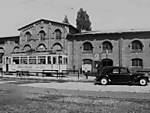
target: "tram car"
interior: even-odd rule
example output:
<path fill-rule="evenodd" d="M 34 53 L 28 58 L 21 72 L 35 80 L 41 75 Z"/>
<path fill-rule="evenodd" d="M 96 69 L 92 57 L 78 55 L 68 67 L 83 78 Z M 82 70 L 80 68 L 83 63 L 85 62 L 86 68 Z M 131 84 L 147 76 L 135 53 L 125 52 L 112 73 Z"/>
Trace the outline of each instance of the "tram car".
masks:
<path fill-rule="evenodd" d="M 38 54 L 40 53 L 28 54 L 23 53 L 11 54 L 10 56 L 6 56 L 6 54 L 3 58 L 3 72 L 17 72 L 24 71 L 33 72 L 37 72 L 42 73 L 44 71 L 51 72 L 58 71 L 56 72 L 61 73 L 65 70 L 67 70 L 68 60 L 68 56 L 64 54 L 45 53 L 41 52 L 43 53 Z"/>

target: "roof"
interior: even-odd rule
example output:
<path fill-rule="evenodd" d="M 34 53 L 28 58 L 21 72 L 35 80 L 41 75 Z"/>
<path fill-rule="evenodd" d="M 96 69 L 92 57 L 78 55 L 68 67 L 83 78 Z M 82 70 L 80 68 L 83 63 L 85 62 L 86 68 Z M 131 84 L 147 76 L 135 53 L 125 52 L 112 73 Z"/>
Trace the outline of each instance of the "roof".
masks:
<path fill-rule="evenodd" d="M 9 36 L 5 37 L 0 37 L 0 39 L 5 38 L 19 38 L 19 36 Z"/>
<path fill-rule="evenodd" d="M 54 23 L 66 26 L 70 27 L 76 30 L 77 30 L 74 26 L 69 24 L 65 23 L 58 22 L 45 19 L 42 19 L 38 20 L 29 24 L 22 27 L 17 30 L 21 30 L 27 27 L 37 23 L 41 21 Z"/>
<path fill-rule="evenodd" d="M 72 35 L 76 36 L 85 35 L 90 35 L 103 34 L 116 34 L 129 33 L 143 32 L 150 32 L 150 29 L 129 29 L 125 30 L 127 29 L 122 29 L 118 30 L 112 29 L 114 30 L 108 30 L 94 31 L 89 31 L 78 33 Z"/>

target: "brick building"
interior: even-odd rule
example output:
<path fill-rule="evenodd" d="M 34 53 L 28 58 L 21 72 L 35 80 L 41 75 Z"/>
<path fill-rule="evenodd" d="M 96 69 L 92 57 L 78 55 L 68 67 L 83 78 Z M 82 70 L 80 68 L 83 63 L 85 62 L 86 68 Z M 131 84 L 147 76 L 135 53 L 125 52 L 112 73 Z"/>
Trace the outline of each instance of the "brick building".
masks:
<path fill-rule="evenodd" d="M 101 61 L 99 62 L 104 66 L 106 65 L 123 66 L 129 67 L 131 70 L 140 69 L 150 69 L 150 31 L 127 31 L 125 32 L 90 32 L 78 33 L 70 35 L 68 35 L 68 47 L 69 63 L 70 67 L 84 71 L 94 71 L 95 62 Z"/>
<path fill-rule="evenodd" d="M 2 55 L 10 55 L 13 53 L 20 53 L 30 51 L 52 51 L 58 54 L 67 54 L 69 59 L 68 69 L 74 69 L 84 71 L 95 71 L 96 63 L 100 63 L 104 66 L 107 65 L 122 66 L 126 66 L 132 69 L 150 69 L 150 31 L 130 31 L 116 32 L 118 31 L 112 32 L 96 32 L 92 31 L 88 32 L 83 32 L 79 33 L 77 29 L 71 25 L 57 22 L 43 19 L 41 19 L 18 29 L 20 32 L 20 36 L 8 37 L 4 37 L 0 38 L 0 51 L 1 55 L 0 59 L 2 60 Z"/>

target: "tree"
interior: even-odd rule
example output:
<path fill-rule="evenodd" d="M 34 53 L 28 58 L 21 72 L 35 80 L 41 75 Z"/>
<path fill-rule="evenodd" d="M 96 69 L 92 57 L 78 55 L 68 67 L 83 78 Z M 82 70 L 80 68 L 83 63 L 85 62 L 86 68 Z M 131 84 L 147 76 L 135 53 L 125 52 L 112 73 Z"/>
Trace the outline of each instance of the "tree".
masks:
<path fill-rule="evenodd" d="M 69 24 L 69 22 L 66 14 L 63 21 L 63 23 L 65 23 Z"/>
<path fill-rule="evenodd" d="M 82 8 L 81 7 L 77 13 L 77 17 L 76 21 L 77 29 L 80 31 L 84 30 L 89 31 L 91 31 L 91 23 L 89 17 L 89 16 L 86 11 L 82 10 L 84 9 Z"/>

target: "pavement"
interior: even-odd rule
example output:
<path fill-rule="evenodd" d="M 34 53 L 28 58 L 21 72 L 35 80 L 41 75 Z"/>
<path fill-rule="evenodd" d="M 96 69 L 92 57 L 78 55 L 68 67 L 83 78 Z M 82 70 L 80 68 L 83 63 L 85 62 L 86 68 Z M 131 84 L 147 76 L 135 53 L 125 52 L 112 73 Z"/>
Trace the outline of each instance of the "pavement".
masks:
<path fill-rule="evenodd" d="M 30 79 L 28 80 L 32 79 L 30 80 L 34 79 L 45 80 L 57 80 L 72 81 L 79 81 L 83 82 L 81 81 L 89 82 L 93 82 L 95 78 L 94 76 L 90 76 L 89 75 L 88 80 L 85 75 L 81 74 L 80 74 L 78 78 L 78 75 L 69 75 L 61 77 L 53 76 L 54 77 L 48 76 L 50 77 L 46 76 L 42 77 L 44 76 L 23 76 L 9 75 L 0 75 L 0 77 L 7 78 L 11 78 L 26 79 Z"/>
<path fill-rule="evenodd" d="M 109 92 L 126 92 L 143 93 L 150 93 L 150 83 L 146 86 L 138 86 L 132 85 L 134 86 L 124 85 L 105 85 L 107 86 L 99 85 L 94 85 L 94 81 L 95 77 L 89 76 L 87 80 L 84 75 L 80 75 L 78 79 L 78 76 L 71 76 L 71 75 L 63 77 L 51 77 L 33 76 L 23 76 L 9 75 L 4 75 L 0 77 L 7 78 L 15 78 L 29 80 L 37 79 L 38 80 L 49 80 L 52 82 L 44 83 L 34 83 L 20 84 L 20 86 L 25 86 L 41 88 L 59 89 L 70 90 L 77 90 L 86 91 Z M 9 81 L 0 81 L 0 84 L 12 82 L 17 82 L 13 79 Z M 57 80 L 62 80 L 61 82 Z"/>
<path fill-rule="evenodd" d="M 63 83 L 55 82 L 52 82 L 48 83 L 37 83 L 25 84 L 21 84 L 21 86 L 28 86 L 32 87 L 45 88 L 57 89 L 72 90 L 90 91 L 96 91 L 100 92 L 98 91 L 103 92 L 105 91 L 110 92 L 108 91 L 115 92 L 127 92 L 142 93 L 150 93 L 150 84 L 149 84 L 146 86 L 138 86 L 132 85 L 134 86 L 124 85 L 105 85 L 107 86 L 99 85 L 94 85 L 94 83 L 84 82 L 86 83 L 80 82 L 61 82 Z"/>

